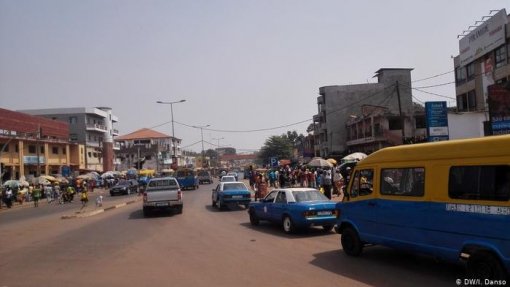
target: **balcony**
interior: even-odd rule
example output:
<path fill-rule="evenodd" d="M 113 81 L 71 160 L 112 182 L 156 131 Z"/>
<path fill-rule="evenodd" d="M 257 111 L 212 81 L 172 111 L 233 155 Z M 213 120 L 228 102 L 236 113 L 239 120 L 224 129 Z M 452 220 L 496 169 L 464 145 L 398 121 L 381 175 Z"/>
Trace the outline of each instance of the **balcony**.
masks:
<path fill-rule="evenodd" d="M 106 126 L 98 124 L 87 124 L 86 126 L 86 130 L 89 131 L 108 132 L 107 131 Z"/>
<path fill-rule="evenodd" d="M 113 150 L 115 150 L 119 151 L 121 148 L 121 147 L 120 143 L 114 143 L 113 148 Z"/>
<path fill-rule="evenodd" d="M 119 131 L 117 129 L 114 129 L 112 130 L 113 136 L 119 136 Z"/>

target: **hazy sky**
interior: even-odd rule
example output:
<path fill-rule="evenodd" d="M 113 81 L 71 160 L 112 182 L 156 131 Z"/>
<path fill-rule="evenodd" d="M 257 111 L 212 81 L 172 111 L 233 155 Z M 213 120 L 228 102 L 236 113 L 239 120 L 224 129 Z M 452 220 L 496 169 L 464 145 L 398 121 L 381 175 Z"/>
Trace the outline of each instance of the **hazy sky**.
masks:
<path fill-rule="evenodd" d="M 458 55 L 458 35 L 493 10 L 505 8 L 510 14 L 510 1 L 506 0 L 348 1 L 209 0 L 205 1 L 77 0 L 0 0 L 0 107 L 13 110 L 64 107 L 79 107 L 110 106 L 119 118 L 117 125 L 121 135 L 146 127 L 151 128 L 170 121 L 170 106 L 156 104 L 157 100 L 174 101 L 185 99 L 186 103 L 174 104 L 175 136 L 184 140 L 182 146 L 191 150 L 200 151 L 200 131 L 187 126 L 210 125 L 204 132 L 205 148 L 215 148 L 208 143 L 217 144 L 220 137 L 220 146 L 231 146 L 242 152 L 259 149 L 270 135 L 279 135 L 289 130 L 305 133 L 313 115 L 317 113 L 317 97 L 320 86 L 356 84 L 375 82 L 374 72 L 381 68 L 413 68 L 412 79 L 417 80 L 454 70 L 451 56 Z M 448 99 L 413 90 L 413 96 L 420 101 L 445 100 L 454 102 L 455 92 L 453 83 L 425 90 L 452 98 Z M 455 76 L 453 72 L 429 80 L 413 83 L 414 88 L 452 82 Z M 305 123 L 262 132 L 241 132 L 277 127 L 309 120 Z M 171 123 L 153 129 L 171 135 Z"/>

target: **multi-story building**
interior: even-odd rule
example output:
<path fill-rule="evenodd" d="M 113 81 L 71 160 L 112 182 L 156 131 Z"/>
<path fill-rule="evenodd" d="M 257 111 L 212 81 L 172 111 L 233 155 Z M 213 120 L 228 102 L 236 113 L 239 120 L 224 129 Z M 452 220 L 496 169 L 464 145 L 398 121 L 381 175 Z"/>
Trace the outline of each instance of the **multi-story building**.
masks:
<path fill-rule="evenodd" d="M 509 59 L 510 55 L 510 28 L 508 24 L 510 17 L 503 8 L 485 21 L 475 21 L 480 24 L 475 29 L 464 35 L 460 35 L 459 46 L 459 54 L 454 59 L 457 106 L 459 112 L 483 112 L 487 115 L 484 122 L 486 135 L 505 133 L 510 133 L 510 93 L 509 89 L 510 75 Z"/>
<path fill-rule="evenodd" d="M 364 144 L 380 140 L 364 136 L 370 131 L 384 133 L 385 126 L 381 125 L 377 126 L 378 122 L 373 119 L 380 114 L 382 108 L 384 116 L 387 120 L 386 128 L 388 131 L 385 136 L 396 144 L 401 144 L 407 138 L 414 138 L 416 134 L 416 121 L 414 117 L 414 111 L 411 90 L 411 69 L 399 68 L 384 68 L 376 71 L 377 83 L 321 87 L 319 91 L 320 96 L 317 98 L 318 114 L 313 117 L 314 131 L 315 155 L 323 157 L 333 157 L 342 155 L 356 147 L 359 135 L 363 134 L 363 140 Z M 347 123 L 351 125 L 357 124 L 356 133 L 349 132 L 352 128 L 346 128 Z M 362 124 L 357 123 L 362 120 Z"/>
<path fill-rule="evenodd" d="M 81 144 L 85 146 L 85 169 L 97 171 L 106 171 L 113 170 L 113 160 L 114 150 L 119 148 L 113 146 L 113 140 L 114 136 L 118 136 L 118 131 L 114 128 L 114 124 L 118 122 L 118 118 L 112 114 L 111 108 L 103 107 L 88 108 L 86 107 L 79 107 L 77 108 L 65 108 L 45 109 L 23 110 L 21 112 L 44 117 L 54 120 L 62 121 L 68 123 L 69 127 L 68 139 L 72 142 Z"/>
<path fill-rule="evenodd" d="M 13 179 L 18 179 L 22 176 L 28 177 L 33 176 L 56 174 L 69 174 L 73 171 L 77 171 L 85 167 L 84 150 L 84 146 L 69 142 L 69 124 L 62 122 L 8 110 L 4 109 L 0 109 L 0 161 L 3 167 L 2 172 L 2 180 Z"/>
<path fill-rule="evenodd" d="M 115 141 L 119 148 L 116 154 L 119 164 L 116 169 L 119 170 L 126 170 L 130 168 L 142 168 L 160 170 L 171 167 L 175 143 L 176 158 L 178 166 L 185 165 L 182 155 L 181 144 L 181 139 L 173 138 L 167 135 L 147 128 L 144 128 L 128 134 L 117 137 Z"/>

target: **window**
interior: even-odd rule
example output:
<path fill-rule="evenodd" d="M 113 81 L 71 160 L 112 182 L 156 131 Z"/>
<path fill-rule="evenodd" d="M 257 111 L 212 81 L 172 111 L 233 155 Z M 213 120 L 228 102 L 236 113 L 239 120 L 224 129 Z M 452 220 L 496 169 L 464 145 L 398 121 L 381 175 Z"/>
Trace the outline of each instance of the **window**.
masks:
<path fill-rule="evenodd" d="M 492 166 L 455 166 L 450 168 L 449 175 L 449 183 L 448 190 L 450 198 L 458 199 L 477 200 L 506 201 L 510 200 L 510 165 L 494 165 Z"/>
<path fill-rule="evenodd" d="M 351 197 L 363 196 L 371 194 L 373 190 L 373 175 L 374 173 L 372 169 L 362 169 L 364 170 L 359 170 L 355 172 L 353 179 L 352 177 L 352 182 L 350 192 L 349 192 Z"/>
<path fill-rule="evenodd" d="M 91 158 L 92 157 L 92 153 L 90 152 L 88 152 L 88 157 Z"/>
<path fill-rule="evenodd" d="M 276 196 L 278 191 L 276 190 L 273 191 L 266 196 L 264 200 L 266 202 L 273 202 Z"/>
<path fill-rule="evenodd" d="M 58 151 L 58 147 L 52 147 L 52 154 L 58 154 L 59 152 Z"/>
<path fill-rule="evenodd" d="M 424 196 L 424 191 L 425 169 L 421 167 L 414 168 L 401 168 L 381 169 L 381 183 L 380 188 L 381 194 L 386 195 L 415 196 Z"/>
<path fill-rule="evenodd" d="M 78 138 L 77 134 L 70 134 L 70 141 L 74 141 L 73 142 L 78 140 Z"/>
<path fill-rule="evenodd" d="M 17 143 L 15 146 L 15 152 L 18 153 L 19 153 L 19 147 Z"/>
<path fill-rule="evenodd" d="M 495 52 L 495 64 L 496 68 L 500 67 L 506 64 L 506 49 L 505 45 L 502 45 L 502 46 L 496 49 Z"/>
<path fill-rule="evenodd" d="M 276 199 L 275 203 L 285 203 L 283 204 L 287 203 L 286 196 L 285 192 L 284 191 L 280 191 L 277 196 Z"/>
<path fill-rule="evenodd" d="M 74 117 L 69 117 L 69 124 L 76 124 L 77 122 L 77 117 L 73 116 Z"/>
<path fill-rule="evenodd" d="M 35 145 L 29 145 L 28 148 L 29 153 L 36 153 L 36 149 Z"/>
<path fill-rule="evenodd" d="M 9 152 L 9 146 L 8 144 L 4 144 L 0 147 L 0 151 L 4 150 L 2 151 L 4 152 Z"/>
<path fill-rule="evenodd" d="M 457 106 L 459 111 L 472 111 L 476 110 L 477 105 L 476 102 L 476 94 L 475 90 L 472 90 L 468 92 L 468 93 L 460 95 L 457 96 Z"/>
<path fill-rule="evenodd" d="M 417 129 L 426 128 L 426 123 L 425 116 L 416 116 L 415 119 L 415 124 Z"/>
<path fill-rule="evenodd" d="M 474 62 L 469 64 L 468 64 L 466 68 L 467 72 L 467 79 L 470 80 L 474 79 L 475 75 L 475 69 Z"/>
<path fill-rule="evenodd" d="M 40 148 L 40 153 L 45 153 L 45 149 L 43 145 L 41 145 Z"/>
<path fill-rule="evenodd" d="M 65 155 L 66 155 L 66 147 L 63 147 L 62 150 L 62 154 Z"/>
<path fill-rule="evenodd" d="M 466 81 L 466 68 L 464 67 L 459 67 L 455 69 L 456 83 L 458 86 Z"/>

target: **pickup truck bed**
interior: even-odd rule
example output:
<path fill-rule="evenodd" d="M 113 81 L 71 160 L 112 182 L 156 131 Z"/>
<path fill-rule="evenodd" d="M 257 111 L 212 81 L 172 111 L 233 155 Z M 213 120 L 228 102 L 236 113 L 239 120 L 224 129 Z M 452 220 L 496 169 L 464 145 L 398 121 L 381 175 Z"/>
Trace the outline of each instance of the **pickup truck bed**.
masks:
<path fill-rule="evenodd" d="M 154 178 L 150 180 L 143 195 L 143 210 L 144 216 L 148 216 L 150 212 L 158 210 L 174 210 L 178 213 L 182 213 L 183 207 L 182 193 L 179 186 L 178 182 L 175 178 L 171 177 L 166 177 L 162 178 Z"/>

